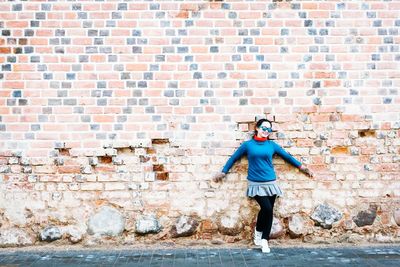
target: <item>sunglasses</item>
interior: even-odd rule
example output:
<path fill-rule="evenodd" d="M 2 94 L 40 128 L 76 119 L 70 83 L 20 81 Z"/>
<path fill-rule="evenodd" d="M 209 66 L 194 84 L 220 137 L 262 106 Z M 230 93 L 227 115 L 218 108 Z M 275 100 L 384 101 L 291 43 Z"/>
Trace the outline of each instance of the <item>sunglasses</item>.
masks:
<path fill-rule="evenodd" d="M 265 131 L 272 132 L 272 128 L 266 127 L 267 126 L 262 126 L 259 128 L 263 131 Z"/>

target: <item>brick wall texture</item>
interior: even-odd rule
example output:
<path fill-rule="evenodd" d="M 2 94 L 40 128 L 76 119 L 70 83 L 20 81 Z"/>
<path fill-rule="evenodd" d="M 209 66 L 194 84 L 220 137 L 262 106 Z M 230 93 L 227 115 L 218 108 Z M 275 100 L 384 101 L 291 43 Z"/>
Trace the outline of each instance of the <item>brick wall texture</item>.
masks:
<path fill-rule="evenodd" d="M 275 141 L 313 170 L 316 178 L 310 179 L 279 158 L 274 159 L 279 182 L 285 194 L 276 204 L 274 232 L 279 240 L 294 238 L 312 242 L 321 240 L 386 242 L 400 239 L 400 99 L 399 95 L 400 77 L 400 1 L 242 1 L 1 1 L 0 9 L 0 246 L 31 244 L 58 239 L 91 244 L 101 240 L 131 243 L 153 240 L 210 240 L 214 242 L 246 242 L 250 240 L 258 205 L 245 197 L 247 163 L 245 158 L 237 162 L 224 183 L 212 183 L 211 176 L 219 171 L 232 153 L 250 135 L 256 118 L 266 117 L 274 121 Z M 108 229 L 110 217 L 120 219 L 122 229 L 103 232 L 90 224 L 97 223 L 101 229 Z M 49 229 L 61 233 L 57 238 L 36 237 Z M 99 218 L 108 212 L 121 215 Z M 316 220 L 318 213 L 329 222 Z"/>

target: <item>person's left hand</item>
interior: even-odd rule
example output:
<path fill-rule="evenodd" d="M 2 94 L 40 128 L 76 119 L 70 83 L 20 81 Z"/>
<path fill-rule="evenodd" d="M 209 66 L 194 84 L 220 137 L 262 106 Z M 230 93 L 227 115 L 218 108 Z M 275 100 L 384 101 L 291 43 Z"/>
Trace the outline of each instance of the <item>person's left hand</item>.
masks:
<path fill-rule="evenodd" d="M 314 175 L 311 170 L 307 167 L 303 165 L 301 165 L 299 169 L 305 174 L 309 176 L 311 178 L 315 177 L 314 176 Z"/>

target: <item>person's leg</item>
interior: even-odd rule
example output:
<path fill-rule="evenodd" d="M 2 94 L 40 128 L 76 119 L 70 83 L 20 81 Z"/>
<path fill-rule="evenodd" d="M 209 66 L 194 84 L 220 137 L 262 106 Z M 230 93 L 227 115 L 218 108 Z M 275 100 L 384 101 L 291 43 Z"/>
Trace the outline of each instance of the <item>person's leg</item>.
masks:
<path fill-rule="evenodd" d="M 266 212 L 268 204 L 264 203 L 266 202 L 265 197 L 260 196 L 256 195 L 254 198 L 257 202 L 259 204 L 260 208 L 259 212 L 257 216 L 256 226 L 256 230 L 259 232 L 263 232 L 263 231 L 265 228 L 267 223 L 266 218 Z"/>
<path fill-rule="evenodd" d="M 273 218 L 273 210 L 276 197 L 276 195 L 273 196 L 269 196 L 268 198 L 270 205 L 270 209 L 267 210 L 267 221 L 265 229 L 263 232 L 262 239 L 270 240 L 270 233 L 272 228 Z"/>
<path fill-rule="evenodd" d="M 269 236 L 271 231 L 273 218 L 273 209 L 276 197 L 276 195 L 272 196 L 256 196 L 254 197 L 257 202 L 260 206 L 260 210 L 257 217 L 256 231 L 263 232 L 262 236 L 262 240 L 263 239 L 269 240 Z"/>

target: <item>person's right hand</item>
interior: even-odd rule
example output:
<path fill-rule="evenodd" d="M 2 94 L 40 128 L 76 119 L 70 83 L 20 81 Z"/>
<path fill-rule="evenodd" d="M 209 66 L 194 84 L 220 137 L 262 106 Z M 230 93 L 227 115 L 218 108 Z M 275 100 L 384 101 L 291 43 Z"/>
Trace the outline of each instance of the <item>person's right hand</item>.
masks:
<path fill-rule="evenodd" d="M 225 179 L 226 174 L 222 172 L 217 173 L 215 176 L 214 174 L 213 181 L 215 182 L 219 182 L 223 180 L 224 177 Z"/>
<path fill-rule="evenodd" d="M 311 178 L 315 177 L 314 176 L 314 175 L 311 170 L 307 167 L 303 165 L 302 166 L 301 164 L 300 169 L 303 173 L 307 175 Z"/>

